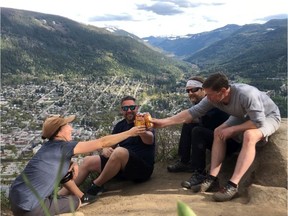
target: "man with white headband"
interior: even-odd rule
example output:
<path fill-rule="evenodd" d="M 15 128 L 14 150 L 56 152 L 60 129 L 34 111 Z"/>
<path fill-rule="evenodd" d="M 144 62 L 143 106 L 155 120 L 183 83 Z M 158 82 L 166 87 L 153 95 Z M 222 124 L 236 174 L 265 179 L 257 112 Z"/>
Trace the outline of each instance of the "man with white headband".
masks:
<path fill-rule="evenodd" d="M 206 148 L 211 150 L 211 148 L 213 141 L 213 130 L 229 118 L 228 114 L 219 110 L 220 109 L 215 108 L 206 113 L 202 118 L 196 119 L 190 123 L 184 123 L 182 127 L 180 139 L 179 143 L 178 154 L 180 158 L 176 163 L 167 167 L 169 172 L 192 172 L 192 175 L 190 179 L 181 183 L 182 186 L 186 188 L 191 188 L 193 185 L 201 183 L 205 177 L 206 159 Z M 187 82 L 186 87 L 186 91 L 190 100 L 194 105 L 199 103 L 206 95 L 205 91 L 203 90 L 202 86 L 204 79 L 200 77 L 191 77 Z M 231 153 L 236 151 L 236 148 L 231 149 L 229 148 L 228 152 Z M 233 147 L 239 145 L 229 145 Z"/>
<path fill-rule="evenodd" d="M 191 187 L 192 191 L 197 192 L 207 192 L 218 191 L 211 196 L 215 201 L 222 202 L 230 200 L 237 196 L 239 183 L 254 161 L 256 154 L 256 145 L 262 145 L 267 143 L 268 137 L 275 133 L 280 126 L 281 120 L 281 115 L 278 107 L 275 103 L 266 93 L 261 91 L 255 87 L 244 83 L 236 83 L 230 84 L 227 76 L 222 72 L 218 72 L 210 75 L 204 82 L 202 86 L 206 93 L 206 97 L 198 104 L 188 109 L 184 110 L 173 116 L 162 119 L 152 119 L 152 123 L 154 124 L 154 128 L 160 128 L 190 122 L 194 119 L 206 115 L 209 110 L 217 108 L 230 114 L 230 118 L 214 130 L 211 159 L 211 165 L 209 173 L 204 181 L 200 184 Z M 241 147 L 239 155 L 236 162 L 235 168 L 231 177 L 226 184 L 220 187 L 219 182 L 218 175 L 225 157 L 226 150 L 229 146 L 228 139 L 238 139 L 241 143 Z"/>

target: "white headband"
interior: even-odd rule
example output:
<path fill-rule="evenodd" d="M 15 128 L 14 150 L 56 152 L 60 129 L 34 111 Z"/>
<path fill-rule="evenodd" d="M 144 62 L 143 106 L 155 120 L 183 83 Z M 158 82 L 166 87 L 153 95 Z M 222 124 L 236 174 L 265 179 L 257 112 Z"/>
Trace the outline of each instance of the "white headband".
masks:
<path fill-rule="evenodd" d="M 187 85 L 186 83 L 186 87 L 198 87 L 202 88 L 202 83 L 196 80 L 188 80 Z"/>

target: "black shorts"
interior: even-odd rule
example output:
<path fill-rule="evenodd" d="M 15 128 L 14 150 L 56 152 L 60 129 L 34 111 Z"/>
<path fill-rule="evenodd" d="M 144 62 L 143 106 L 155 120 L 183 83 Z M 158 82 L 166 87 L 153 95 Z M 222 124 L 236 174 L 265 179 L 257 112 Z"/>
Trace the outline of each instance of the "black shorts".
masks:
<path fill-rule="evenodd" d="M 116 179 L 117 178 L 125 180 L 130 180 L 136 182 L 142 182 L 148 180 L 151 176 L 153 172 L 154 167 L 149 165 L 142 159 L 138 157 L 135 153 L 128 150 L 129 152 L 129 158 L 124 170 L 122 170 L 116 175 Z M 105 156 L 100 155 L 101 161 L 101 170 L 103 170 L 109 158 L 103 157 Z"/>
<path fill-rule="evenodd" d="M 57 196 L 57 201 L 55 202 L 54 203 L 52 195 L 44 199 L 44 204 L 46 208 L 47 212 L 49 212 L 50 215 L 54 215 L 64 213 L 75 212 L 77 209 L 80 203 L 80 199 L 77 197 L 73 195 L 65 196 Z M 15 216 L 45 216 L 46 214 L 42 207 L 39 205 L 32 210 L 30 211 L 26 211 L 21 209 L 17 207 L 11 203 L 11 209 L 14 215 Z"/>

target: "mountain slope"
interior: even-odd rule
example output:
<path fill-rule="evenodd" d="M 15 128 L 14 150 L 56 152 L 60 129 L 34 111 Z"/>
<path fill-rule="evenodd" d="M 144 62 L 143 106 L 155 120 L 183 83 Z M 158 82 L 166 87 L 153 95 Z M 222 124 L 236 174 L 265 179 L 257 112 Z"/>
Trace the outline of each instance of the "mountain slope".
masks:
<path fill-rule="evenodd" d="M 273 20 L 262 25 L 258 24 L 246 25 L 241 28 L 225 39 L 221 40 L 198 52 L 186 59 L 188 62 L 196 64 L 205 70 L 224 70 L 228 73 L 236 73 L 242 77 L 251 78 L 249 79 L 255 78 L 280 77 L 284 78 L 287 74 L 287 19 L 285 20 Z"/>
<path fill-rule="evenodd" d="M 183 76 L 183 72 L 191 71 L 189 64 L 169 58 L 158 52 L 149 48 L 143 43 L 128 36 L 120 36 L 103 29 L 92 26 L 87 26 L 59 16 L 50 15 L 28 11 L 5 8 L 1 8 L 1 48 L 2 62 L 1 66 L 2 78 L 4 80 L 11 75 L 23 74 L 36 75 L 68 74 L 72 75 L 75 74 L 88 76 L 111 75 L 119 74 L 122 75 L 130 75 L 134 77 L 144 77 L 149 75 L 154 77 L 158 74 L 165 78 L 177 79 Z"/>

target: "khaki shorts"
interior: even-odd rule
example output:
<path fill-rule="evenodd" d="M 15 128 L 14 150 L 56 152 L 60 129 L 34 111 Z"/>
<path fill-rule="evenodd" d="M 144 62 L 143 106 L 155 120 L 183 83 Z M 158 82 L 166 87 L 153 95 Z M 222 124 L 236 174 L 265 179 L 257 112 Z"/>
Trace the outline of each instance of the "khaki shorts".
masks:
<path fill-rule="evenodd" d="M 45 205 L 47 210 L 50 215 L 54 215 L 58 214 L 71 212 L 75 212 L 78 207 L 80 203 L 80 201 L 78 197 L 69 195 L 71 196 L 58 196 L 56 202 L 53 201 L 53 197 L 51 196 L 45 199 L 44 201 L 44 205 Z M 22 209 L 19 208 L 11 203 L 11 209 L 14 215 L 15 216 L 44 216 L 46 215 L 43 209 L 40 205 L 30 211 L 26 211 Z"/>

